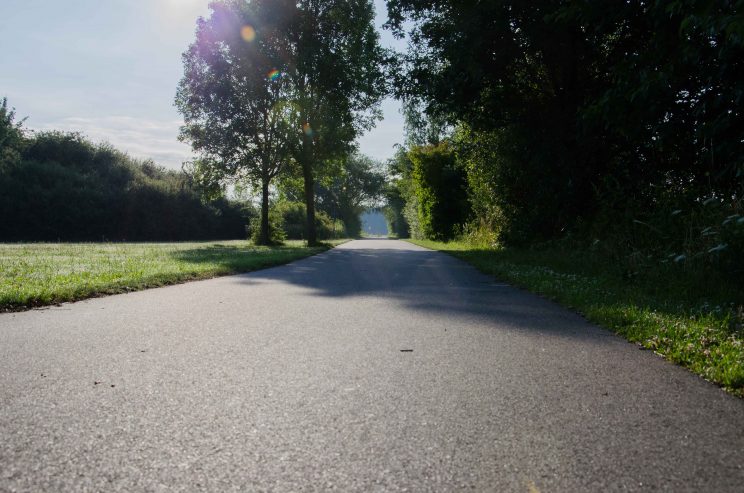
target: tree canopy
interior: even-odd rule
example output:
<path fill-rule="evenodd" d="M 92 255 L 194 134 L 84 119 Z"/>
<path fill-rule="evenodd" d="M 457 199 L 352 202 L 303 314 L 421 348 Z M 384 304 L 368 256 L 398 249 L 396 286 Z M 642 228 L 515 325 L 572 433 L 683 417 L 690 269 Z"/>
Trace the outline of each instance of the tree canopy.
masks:
<path fill-rule="evenodd" d="M 297 92 L 297 102 L 302 123 L 300 148 L 295 156 L 302 172 L 304 184 L 304 198 L 307 211 L 307 240 L 311 244 L 316 241 L 314 214 L 315 208 L 315 176 L 321 166 L 331 160 L 342 158 L 352 152 L 355 139 L 365 130 L 369 130 L 380 116 L 379 104 L 386 91 L 383 64 L 387 53 L 379 46 L 379 36 L 374 27 L 374 8 L 370 0 L 301 0 L 297 2 L 285 1 L 286 11 L 292 15 L 292 29 L 290 35 L 292 41 L 294 60 L 287 72 Z"/>
<path fill-rule="evenodd" d="M 486 228 L 503 244 L 524 244 L 567 238 L 605 239 L 635 249 L 671 254 L 685 249 L 717 263 L 743 249 L 743 233 L 730 228 L 741 217 L 744 192 L 744 19 L 744 1 L 594 2 L 497 0 L 486 2 L 388 0 L 389 28 L 399 35 L 408 32 L 410 48 L 395 61 L 395 92 L 416 115 L 411 115 L 408 150 L 416 155 L 416 148 L 442 139 L 452 144 L 459 168 L 467 174 L 470 214 L 466 230 Z M 404 197 L 410 205 L 421 198 L 411 191 L 425 182 L 410 170 L 400 175 L 389 197 Z"/>
<path fill-rule="evenodd" d="M 306 238 L 309 244 L 316 243 L 315 210 L 315 180 L 320 168 L 331 161 L 343 159 L 353 151 L 355 138 L 363 131 L 370 128 L 379 116 L 378 104 L 386 89 L 383 74 L 384 53 L 373 25 L 374 11 L 369 0 L 305 0 L 300 2 L 255 0 L 222 0 L 211 3 L 211 17 L 198 21 L 196 41 L 184 55 L 184 77 L 180 84 L 176 102 L 185 119 L 182 135 L 202 157 L 193 163 L 193 172 L 204 182 L 217 189 L 227 179 L 248 178 L 262 187 L 262 241 L 268 241 L 269 183 L 282 169 L 296 163 L 302 174 L 307 222 Z"/>
<path fill-rule="evenodd" d="M 288 50 L 285 27 L 275 14 L 273 2 L 227 0 L 210 3 L 211 17 L 198 20 L 195 41 L 184 55 L 184 76 L 179 85 L 175 103 L 185 118 L 180 137 L 190 143 L 200 157 L 192 163 L 192 172 L 209 189 L 219 189 L 226 179 L 250 181 L 262 190 L 260 243 L 269 244 L 269 184 L 286 164 L 297 143 L 294 129 L 300 124 L 292 102 L 293 88 L 282 72 Z"/>
<path fill-rule="evenodd" d="M 357 153 L 353 153 L 328 164 L 329 171 L 319 182 L 317 189 L 318 208 L 334 217 L 339 217 L 344 223 L 347 236 L 352 237 L 357 237 L 362 234 L 361 214 L 367 209 L 377 206 L 381 201 L 385 178 L 380 164 L 365 156 Z"/>

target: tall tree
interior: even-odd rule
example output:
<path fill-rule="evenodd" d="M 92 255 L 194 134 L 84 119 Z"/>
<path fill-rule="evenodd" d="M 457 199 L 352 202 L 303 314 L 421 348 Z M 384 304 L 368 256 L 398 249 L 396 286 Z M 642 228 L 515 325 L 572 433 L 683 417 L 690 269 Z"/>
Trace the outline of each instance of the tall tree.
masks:
<path fill-rule="evenodd" d="M 379 37 L 374 27 L 374 8 L 370 0 L 300 0 L 296 2 L 285 0 L 286 12 L 292 12 L 292 30 L 290 34 L 293 60 L 288 69 L 288 76 L 292 81 L 302 124 L 300 130 L 300 144 L 295 155 L 302 171 L 307 215 L 307 239 L 309 244 L 316 244 L 315 218 L 315 178 L 318 169 L 323 163 L 349 154 L 354 140 L 362 131 L 369 129 L 380 116 L 379 103 L 387 89 L 382 67 L 387 55 L 379 44 Z"/>
<path fill-rule="evenodd" d="M 288 44 L 286 18 L 277 12 L 277 3 L 266 0 L 221 0 L 210 3 L 211 14 L 208 19 L 200 18 L 197 23 L 196 40 L 183 55 L 184 75 L 180 82 L 175 103 L 184 118 L 181 139 L 190 143 L 201 158 L 193 162 L 193 174 L 209 190 L 218 190 L 229 180 L 247 180 L 260 187 L 262 199 L 260 243 L 269 243 L 269 185 L 290 158 L 296 146 L 297 111 L 290 101 L 293 92 L 290 79 L 286 77 L 287 57 L 290 51 Z"/>

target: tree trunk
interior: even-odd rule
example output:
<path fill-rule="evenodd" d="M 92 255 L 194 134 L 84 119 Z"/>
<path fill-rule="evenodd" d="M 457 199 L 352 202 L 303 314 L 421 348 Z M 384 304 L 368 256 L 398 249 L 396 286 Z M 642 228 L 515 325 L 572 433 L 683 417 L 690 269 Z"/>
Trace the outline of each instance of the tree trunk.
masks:
<path fill-rule="evenodd" d="M 262 181 L 262 193 L 261 216 L 261 224 L 258 244 L 265 245 L 269 245 L 271 241 L 269 227 L 269 180 L 265 177 Z"/>
<path fill-rule="evenodd" d="M 306 211 L 306 237 L 308 246 L 314 246 L 318 244 L 315 222 L 314 193 L 313 159 L 312 152 L 312 137 L 307 135 L 303 135 L 302 146 L 302 167 L 304 182 L 304 188 Z"/>

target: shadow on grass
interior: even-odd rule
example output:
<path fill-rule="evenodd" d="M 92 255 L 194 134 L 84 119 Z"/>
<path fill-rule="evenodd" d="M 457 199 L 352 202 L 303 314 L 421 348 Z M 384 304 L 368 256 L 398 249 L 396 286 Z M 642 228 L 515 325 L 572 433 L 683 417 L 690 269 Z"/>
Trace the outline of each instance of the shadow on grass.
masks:
<path fill-rule="evenodd" d="M 587 290 L 593 286 L 593 296 L 609 298 L 616 303 L 641 305 L 674 316 L 707 315 L 717 307 L 723 310 L 744 304 L 744 291 L 741 284 L 732 284 L 713 272 L 702 270 L 688 271 L 672 266 L 655 266 L 628 273 L 627 266 L 619 265 L 611 259 L 589 251 L 539 250 L 505 250 L 443 248 L 439 250 L 472 264 L 484 273 L 505 278 L 525 288 L 536 289 L 535 281 L 543 280 L 544 288 L 540 294 L 550 294 L 550 280 L 557 284 L 576 285 L 586 284 Z M 515 279 L 520 273 L 526 280 L 522 283 Z"/>
<path fill-rule="evenodd" d="M 220 273 L 241 273 L 284 264 L 293 260 L 304 258 L 325 251 L 333 246 L 329 244 L 323 244 L 316 247 L 310 247 L 289 245 L 271 246 L 248 246 L 244 247 L 229 245 L 216 244 L 208 247 L 176 251 L 169 254 L 173 259 L 186 264 L 205 265 L 213 266 Z"/>

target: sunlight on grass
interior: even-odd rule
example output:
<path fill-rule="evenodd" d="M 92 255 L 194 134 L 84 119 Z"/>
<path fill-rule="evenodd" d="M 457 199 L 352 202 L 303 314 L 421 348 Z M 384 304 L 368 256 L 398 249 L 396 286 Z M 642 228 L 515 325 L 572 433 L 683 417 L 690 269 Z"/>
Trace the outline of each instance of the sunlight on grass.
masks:
<path fill-rule="evenodd" d="M 335 239 L 326 246 L 307 248 L 302 241 L 289 241 L 281 246 L 256 246 L 246 241 L 201 242 L 187 243 L 114 243 L 92 244 L 85 243 L 35 244 L 0 244 L 0 309 L 11 310 L 75 300 L 105 294 L 119 293 L 193 280 L 249 271 L 285 263 L 321 252 L 343 241 Z"/>
<path fill-rule="evenodd" d="M 614 273 L 603 258 L 594 258 L 590 252 L 568 252 L 557 250 L 501 250 L 477 248 L 462 242 L 442 242 L 408 240 L 421 246 L 445 252 L 470 263 L 483 272 L 515 285 L 550 298 L 583 314 L 589 320 L 610 329 L 629 340 L 687 368 L 736 395 L 744 398 L 744 316 L 739 292 L 710 292 L 704 287 L 680 286 L 680 279 L 663 277 L 630 281 Z"/>

